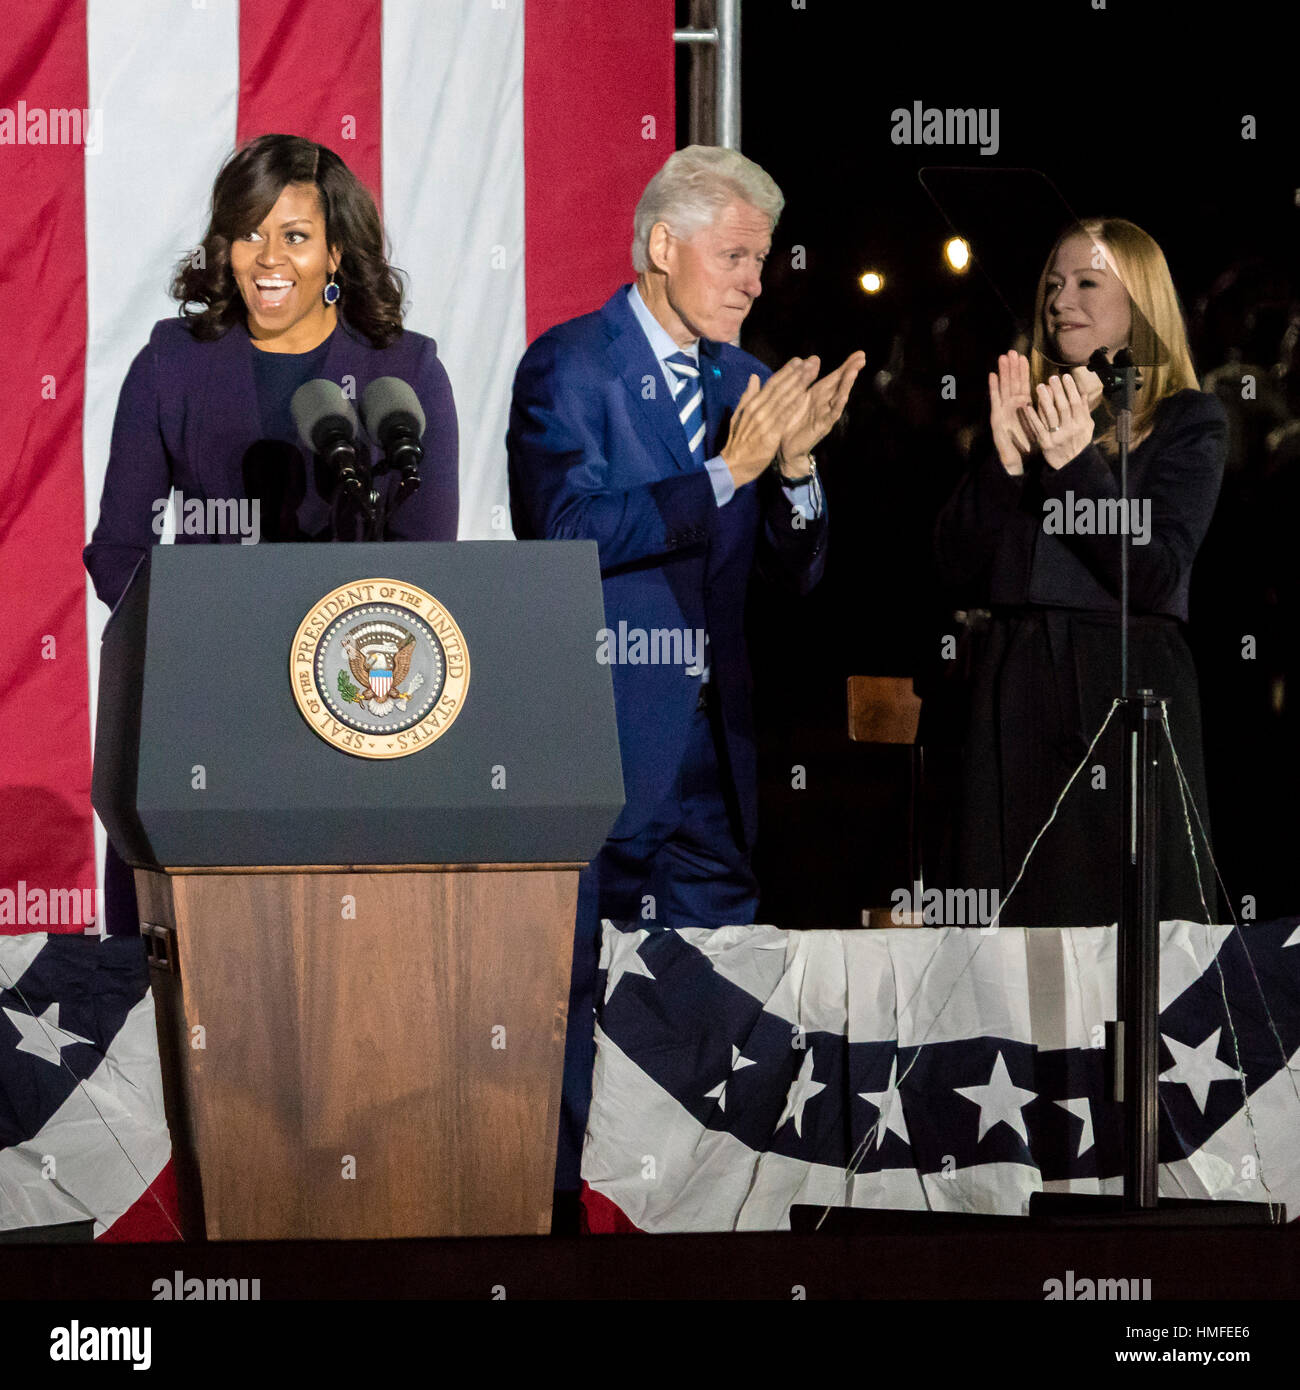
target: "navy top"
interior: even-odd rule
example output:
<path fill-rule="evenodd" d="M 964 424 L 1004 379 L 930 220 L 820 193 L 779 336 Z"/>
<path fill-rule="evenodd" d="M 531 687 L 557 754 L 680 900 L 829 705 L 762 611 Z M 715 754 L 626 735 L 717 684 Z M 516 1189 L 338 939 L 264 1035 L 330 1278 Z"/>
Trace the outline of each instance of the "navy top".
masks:
<path fill-rule="evenodd" d="M 333 483 L 299 445 L 288 405 L 301 381 L 317 376 L 338 382 L 355 401 L 378 376 L 396 376 L 412 386 L 426 416 L 421 488 L 396 510 L 389 505 L 384 540 L 455 541 L 458 528 L 458 427 L 450 383 L 430 337 L 406 330 L 384 349 L 375 347 L 342 318 L 321 347 L 308 354 L 274 354 L 255 348 L 243 320 L 209 343 L 197 339 L 180 317 L 160 321 L 132 364 L 119 395 L 98 523 L 83 556 L 99 597 L 112 607 L 124 592 L 141 557 L 162 537 L 161 512 L 173 487 L 189 500 L 260 498 L 260 535 L 264 541 L 333 538 Z M 240 543 L 240 534 L 177 533 L 176 544 Z M 401 479 L 395 472 L 375 479 L 384 502 L 390 503 Z M 363 435 L 357 451 L 377 463 L 377 453 Z M 339 537 L 352 540 L 359 532 L 343 517 Z"/>
<path fill-rule="evenodd" d="M 266 438 L 292 440 L 298 435 L 290 410 L 290 402 L 295 391 L 306 382 L 319 376 L 330 345 L 332 333 L 320 344 L 306 353 L 290 353 L 266 351 L 255 346 L 252 359 L 262 426 Z"/>
<path fill-rule="evenodd" d="M 335 480 L 317 467 L 299 440 L 290 405 L 294 392 L 304 383 L 321 375 L 333 332 L 319 346 L 305 353 L 277 353 L 254 347 L 251 358 L 263 438 L 253 443 L 243 461 L 243 494 L 259 500 L 259 530 L 264 541 L 359 539 L 363 520 L 354 506 L 324 509 L 320 503 L 333 504 Z"/>

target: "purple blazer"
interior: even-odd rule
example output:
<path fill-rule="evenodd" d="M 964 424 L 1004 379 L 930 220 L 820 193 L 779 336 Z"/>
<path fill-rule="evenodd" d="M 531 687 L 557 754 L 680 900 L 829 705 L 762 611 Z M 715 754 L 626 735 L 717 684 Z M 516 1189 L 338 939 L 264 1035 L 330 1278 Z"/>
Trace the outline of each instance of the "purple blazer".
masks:
<path fill-rule="evenodd" d="M 187 500 L 245 498 L 245 467 L 250 448 L 265 439 L 253 373 L 254 346 L 242 321 L 213 342 L 198 341 L 179 317 L 158 322 L 128 371 L 119 397 L 98 522 L 83 558 L 100 598 L 112 608 L 121 597 L 140 559 L 161 537 L 155 530 L 156 503 L 176 487 Z M 340 317 L 317 375 L 344 384 L 351 378 L 357 402 L 371 380 L 392 374 L 413 387 L 426 415 L 421 488 L 388 518 L 385 540 L 456 540 L 458 520 L 458 429 L 451 386 L 432 339 L 408 330 L 386 349 L 375 348 Z M 239 543 L 240 536 L 177 533 L 176 543 Z M 329 505 L 322 497 L 309 495 L 306 511 L 328 521 Z M 376 481 L 379 489 L 394 492 L 398 478 L 391 473 Z M 310 461 L 304 461 L 307 492 L 315 487 Z M 297 440 L 285 435 L 280 443 L 297 447 Z"/>

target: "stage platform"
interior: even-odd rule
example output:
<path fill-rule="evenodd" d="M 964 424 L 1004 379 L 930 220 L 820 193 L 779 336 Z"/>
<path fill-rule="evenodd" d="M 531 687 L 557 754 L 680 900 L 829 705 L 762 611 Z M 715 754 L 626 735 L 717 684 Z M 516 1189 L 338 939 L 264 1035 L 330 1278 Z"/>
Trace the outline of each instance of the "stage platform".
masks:
<path fill-rule="evenodd" d="M 578 1300 L 703 1299 L 1044 1300 L 1047 1280 L 1119 1280 L 1149 1280 L 1153 1304 L 1171 1300 L 1274 1301 L 1300 1298 L 1300 1228 L 1085 1231 L 1036 1229 L 1022 1218 L 883 1213 L 880 1233 L 794 1235 L 789 1232 L 333 1242 L 250 1242 L 0 1246 L 0 1296 L 7 1300 L 155 1299 L 156 1280 L 174 1287 L 176 1270 L 190 1280 L 258 1280 L 259 1300 L 521 1299 Z"/>

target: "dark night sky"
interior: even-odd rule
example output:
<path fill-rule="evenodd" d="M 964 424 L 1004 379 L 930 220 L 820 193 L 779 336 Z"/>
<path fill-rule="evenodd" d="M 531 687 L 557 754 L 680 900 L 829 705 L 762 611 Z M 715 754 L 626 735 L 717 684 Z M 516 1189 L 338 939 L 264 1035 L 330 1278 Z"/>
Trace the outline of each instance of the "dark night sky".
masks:
<path fill-rule="evenodd" d="M 1184 297 L 1208 285 L 1226 263 L 1247 250 L 1279 255 L 1296 247 L 1300 218 L 1294 199 L 1300 173 L 1292 79 L 1270 80 L 1256 57 L 1234 62 L 1233 48 L 1260 44 L 1269 28 L 1246 7 L 1220 16 L 1212 63 L 1204 34 L 1193 73 L 1173 63 L 1195 25 L 1185 5 L 1116 5 L 1097 13 L 1084 1 L 1039 6 L 853 5 L 807 0 L 807 11 L 769 0 L 744 5 L 742 147 L 781 183 L 788 205 L 777 233 L 770 296 L 754 307 L 752 331 L 783 348 L 822 327 L 869 342 L 907 302 L 944 295 L 951 283 L 935 256 L 945 225 L 916 177 L 925 164 L 1043 170 L 1075 213 L 1125 216 L 1160 240 Z M 893 145 L 890 112 L 919 100 L 933 107 L 998 107 L 1000 148 L 991 158 L 971 149 Z M 869 299 L 854 288 L 855 271 L 870 262 L 890 270 L 893 303 Z M 809 247 L 809 268 L 788 294 L 779 252 L 794 242 Z M 1032 286 L 1043 251 L 1026 246 L 1026 281 Z M 1241 118 L 1247 112 L 1258 116 L 1258 139 L 1241 139 Z"/>

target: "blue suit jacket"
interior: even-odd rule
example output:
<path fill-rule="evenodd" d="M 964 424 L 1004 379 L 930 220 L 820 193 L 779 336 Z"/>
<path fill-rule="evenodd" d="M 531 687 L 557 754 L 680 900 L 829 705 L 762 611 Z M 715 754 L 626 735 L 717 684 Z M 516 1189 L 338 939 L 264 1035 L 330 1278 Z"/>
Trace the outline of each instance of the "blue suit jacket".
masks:
<path fill-rule="evenodd" d="M 176 488 L 188 498 L 223 499 L 244 497 L 244 455 L 264 437 L 251 362 L 255 348 L 242 321 L 213 342 L 198 341 L 180 318 L 159 321 L 129 370 L 119 395 L 98 523 L 83 556 L 99 597 L 112 607 L 121 596 L 140 558 L 160 537 L 154 530 L 154 502 Z M 387 348 L 377 349 L 340 317 L 319 372 L 320 376 L 341 383 L 352 377 L 358 402 L 372 379 L 394 374 L 414 387 L 426 416 L 421 487 L 389 518 L 385 539 L 456 540 L 458 519 L 457 422 L 450 384 L 431 338 L 406 330 Z M 312 531 L 329 524 L 330 504 L 311 489 L 300 514 Z M 238 535 L 177 534 L 176 543 L 238 543 Z M 375 481 L 386 497 L 395 491 L 399 479 L 392 472 Z"/>
<path fill-rule="evenodd" d="M 720 702 L 723 728 L 747 843 L 752 845 L 756 826 L 757 779 L 744 613 L 747 586 L 754 566 L 805 593 L 822 575 L 827 524 L 825 506 L 818 520 L 796 525 L 793 509 L 773 474 L 764 474 L 719 508 L 707 470 L 695 465 L 658 361 L 631 309 L 624 286 L 600 310 L 556 326 L 531 345 L 517 369 L 507 440 L 513 526 L 519 539 L 589 539 L 598 542 L 607 628 L 705 630 L 711 686 Z M 687 675 L 685 664 L 615 664 L 612 671 L 627 805 L 611 834 L 622 839 L 637 833 L 672 786 L 698 699 L 699 677 Z M 770 370 L 738 348 L 701 339 L 700 358 L 706 425 L 705 456 L 715 456 L 751 372 L 766 380 Z"/>

